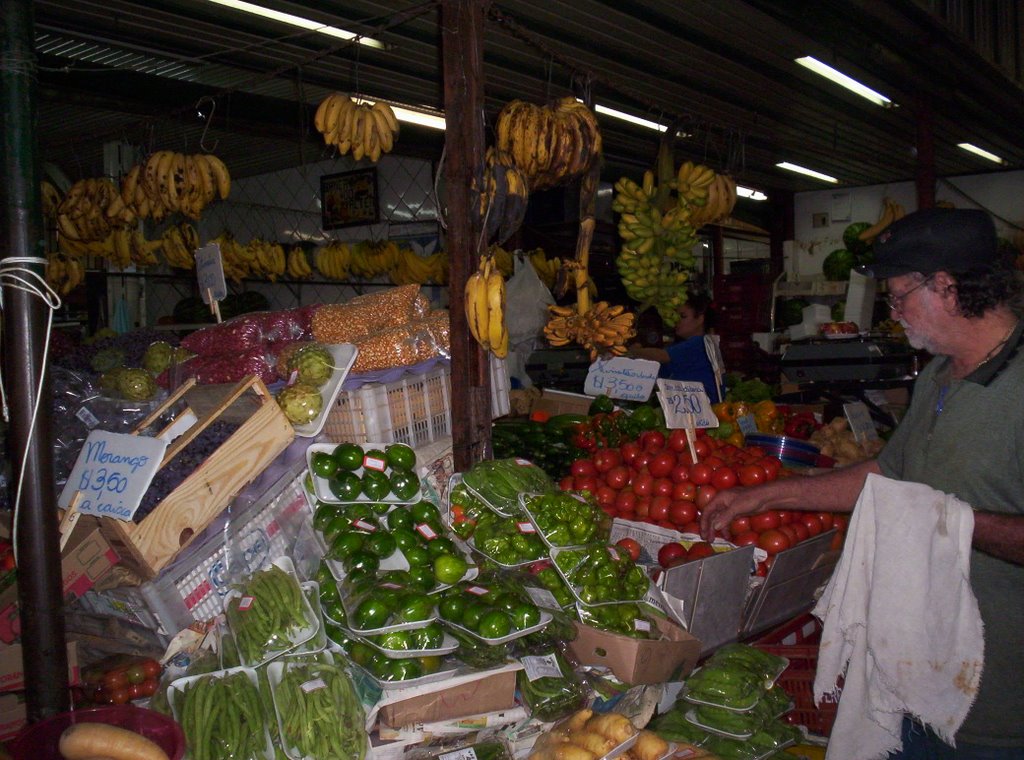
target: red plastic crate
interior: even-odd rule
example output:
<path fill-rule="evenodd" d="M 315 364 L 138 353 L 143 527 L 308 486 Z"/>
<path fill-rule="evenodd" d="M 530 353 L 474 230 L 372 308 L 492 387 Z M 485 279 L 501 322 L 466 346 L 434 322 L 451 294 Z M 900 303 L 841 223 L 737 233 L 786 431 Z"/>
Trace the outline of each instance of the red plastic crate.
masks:
<path fill-rule="evenodd" d="M 789 659 L 789 665 L 776 682 L 792 699 L 795 707 L 787 717 L 789 721 L 806 727 L 812 733 L 825 736 L 830 734 L 836 715 L 838 694 L 835 698 L 826 695 L 819 706 L 814 705 L 813 690 L 821 631 L 821 623 L 808 612 L 772 630 L 751 643 L 759 649 Z"/>

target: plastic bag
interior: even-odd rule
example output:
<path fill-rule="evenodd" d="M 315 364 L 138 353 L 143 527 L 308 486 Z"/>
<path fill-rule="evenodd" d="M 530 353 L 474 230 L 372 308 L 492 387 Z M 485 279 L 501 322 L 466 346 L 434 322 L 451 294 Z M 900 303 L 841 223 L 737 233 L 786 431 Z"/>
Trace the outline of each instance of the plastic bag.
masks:
<path fill-rule="evenodd" d="M 236 382 L 249 375 L 256 375 L 266 384 L 274 383 L 277 377 L 272 361 L 261 343 L 256 346 L 214 354 L 198 355 L 189 359 L 174 369 L 173 378 L 170 370 L 161 374 L 157 380 L 160 385 L 166 387 L 179 383 L 190 377 L 195 377 L 199 384 L 215 384 Z"/>
<path fill-rule="evenodd" d="M 358 296 L 343 304 L 323 304 L 313 312 L 311 327 L 314 339 L 324 343 L 357 343 L 373 333 L 406 324 L 427 314 L 429 310 L 429 301 L 419 293 L 420 285 L 412 284 L 366 294 Z"/>
<path fill-rule="evenodd" d="M 514 257 L 515 271 L 506 284 L 506 316 L 511 346 L 536 338 L 548 320 L 548 306 L 554 305 L 555 301 L 551 293 L 538 276 L 533 266 L 517 251 Z"/>
<path fill-rule="evenodd" d="M 221 354 L 227 352 L 234 352 L 262 345 L 265 340 L 263 325 L 266 313 L 251 313 L 214 325 L 200 329 L 183 338 L 180 344 L 189 351 L 199 355 Z"/>
<path fill-rule="evenodd" d="M 434 311 L 425 319 L 420 319 L 384 329 L 363 337 L 355 342 L 358 349 L 358 354 L 352 368 L 352 372 L 364 372 L 396 367 L 407 367 L 438 357 L 447 358 L 450 354 L 450 336 L 447 310 Z"/>

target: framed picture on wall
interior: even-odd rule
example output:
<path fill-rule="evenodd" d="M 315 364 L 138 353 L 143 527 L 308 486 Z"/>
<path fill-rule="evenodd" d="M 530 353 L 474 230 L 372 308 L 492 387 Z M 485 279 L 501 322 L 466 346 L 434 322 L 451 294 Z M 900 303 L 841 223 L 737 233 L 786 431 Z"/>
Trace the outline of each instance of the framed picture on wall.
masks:
<path fill-rule="evenodd" d="M 377 170 L 376 167 L 328 175 L 321 176 L 320 183 L 322 206 L 322 229 L 328 230 L 357 225 L 366 225 L 378 223 L 380 217 L 378 197 Z"/>

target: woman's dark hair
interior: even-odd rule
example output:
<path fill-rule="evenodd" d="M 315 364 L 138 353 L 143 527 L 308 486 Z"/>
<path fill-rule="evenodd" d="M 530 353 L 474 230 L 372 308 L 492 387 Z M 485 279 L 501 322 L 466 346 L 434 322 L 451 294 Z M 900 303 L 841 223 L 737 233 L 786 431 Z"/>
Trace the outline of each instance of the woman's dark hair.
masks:
<path fill-rule="evenodd" d="M 991 266 L 975 267 L 961 273 L 950 273 L 956 280 L 956 295 L 960 312 L 964 317 L 973 318 L 981 317 L 986 311 L 1001 305 L 1007 306 L 1020 316 L 1024 311 L 1024 274 L 1014 266 L 1013 258 L 1004 252 Z"/>
<path fill-rule="evenodd" d="M 649 307 L 639 313 L 636 322 L 637 341 L 644 347 L 662 347 L 664 343 L 665 327 L 664 322 L 656 308 Z"/>
<path fill-rule="evenodd" d="M 704 326 L 706 332 L 714 326 L 714 311 L 712 298 L 710 293 L 703 289 L 692 289 L 687 292 L 687 299 L 685 305 L 691 307 L 695 315 L 704 317 Z"/>

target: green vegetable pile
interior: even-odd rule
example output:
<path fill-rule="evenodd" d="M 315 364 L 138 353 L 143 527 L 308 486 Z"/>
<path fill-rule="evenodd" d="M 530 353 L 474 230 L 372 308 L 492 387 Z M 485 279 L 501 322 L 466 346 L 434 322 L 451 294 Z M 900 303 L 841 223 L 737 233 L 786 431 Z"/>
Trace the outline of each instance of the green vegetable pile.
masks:
<path fill-rule="evenodd" d="M 226 606 L 226 615 L 243 663 L 255 664 L 265 659 L 267 654 L 286 650 L 294 646 L 293 638 L 301 629 L 312 626 L 314 621 L 310 620 L 301 589 L 295 576 L 275 565 L 270 565 L 267 569 L 256 572 L 239 586 L 240 595 L 231 597 Z"/>
<path fill-rule="evenodd" d="M 470 545 L 479 553 L 499 565 L 510 567 L 524 564 L 547 557 L 547 547 L 525 515 L 509 517 L 502 517 L 492 512 L 488 511 L 480 515 L 477 521 Z"/>
<path fill-rule="evenodd" d="M 555 491 L 544 494 L 523 496 L 523 501 L 531 520 L 549 543 L 561 547 L 579 545 L 607 540 L 610 525 L 606 515 L 592 499 L 565 491 Z"/>
<path fill-rule="evenodd" d="M 382 449 L 365 449 L 357 443 L 343 442 L 330 451 L 316 450 L 310 456 L 310 468 L 313 476 L 325 480 L 328 490 L 340 502 L 350 502 L 360 500 L 376 502 L 384 500 L 407 502 L 415 500 L 421 493 L 419 478 L 414 473 L 416 461 L 414 449 L 405 444 L 397 443 L 391 444 Z"/>
<path fill-rule="evenodd" d="M 247 757 L 262 757 L 266 750 L 268 717 L 263 708 L 257 687 L 243 670 L 222 676 L 201 676 L 190 682 L 176 698 L 177 717 L 187 741 L 191 757 L 197 760 L 226 760 Z"/>
<path fill-rule="evenodd" d="M 534 604 L 510 588 L 498 586 L 493 588 L 471 581 L 460 584 L 441 593 L 439 604 L 439 613 L 442 620 L 454 626 L 458 626 L 483 639 L 501 639 L 513 633 L 537 626 L 542 620 L 541 612 Z"/>
<path fill-rule="evenodd" d="M 592 627 L 643 639 L 658 639 L 661 634 L 652 617 L 646 612 L 647 606 L 633 603 L 586 606 L 578 605 L 577 614 L 582 622 Z"/>
<path fill-rule="evenodd" d="M 375 578 L 361 579 L 354 584 L 346 580 L 342 585 L 342 594 L 351 630 L 356 633 L 387 632 L 380 629 L 408 623 L 427 622 L 436 619 L 434 598 L 419 588 L 413 588 L 395 581 L 401 571 L 392 571 L 379 581 Z"/>
<path fill-rule="evenodd" d="M 556 648 L 536 654 L 523 656 L 522 661 L 528 668 L 531 664 L 527 658 L 545 665 L 552 664 L 557 667 L 559 675 L 542 676 L 531 679 L 527 668 L 517 673 L 517 685 L 522 699 L 532 716 L 546 722 L 552 722 L 560 719 L 582 706 L 585 695 L 583 684 Z"/>
<path fill-rule="evenodd" d="M 492 424 L 492 442 L 495 459 L 518 458 L 528 459 L 547 472 L 556 475 L 568 472 L 570 465 L 580 454 L 580 450 L 571 444 L 576 426 L 588 420 L 585 415 L 567 415 L 555 415 L 545 422 L 522 418 L 518 419 L 499 419 Z"/>
<path fill-rule="evenodd" d="M 556 565 L 580 602 L 586 605 L 595 605 L 618 602 L 634 601 L 644 598 L 649 588 L 649 580 L 642 568 L 638 567 L 624 551 L 616 547 L 601 544 L 579 549 L 560 551 L 554 556 Z"/>
<path fill-rule="evenodd" d="M 463 474 L 463 482 L 493 510 L 504 516 L 509 516 L 521 513 L 518 497 L 520 493 L 542 493 L 554 490 L 555 484 L 543 469 L 526 460 L 518 459 L 497 459 L 480 461 Z"/>
<path fill-rule="evenodd" d="M 282 739 L 286 747 L 294 749 L 302 756 L 326 760 L 361 760 L 366 756 L 367 742 L 363 710 L 352 684 L 342 668 L 333 664 L 311 660 L 307 662 L 293 661 L 285 663 L 280 680 L 273 688 L 274 700 L 281 719 Z"/>

